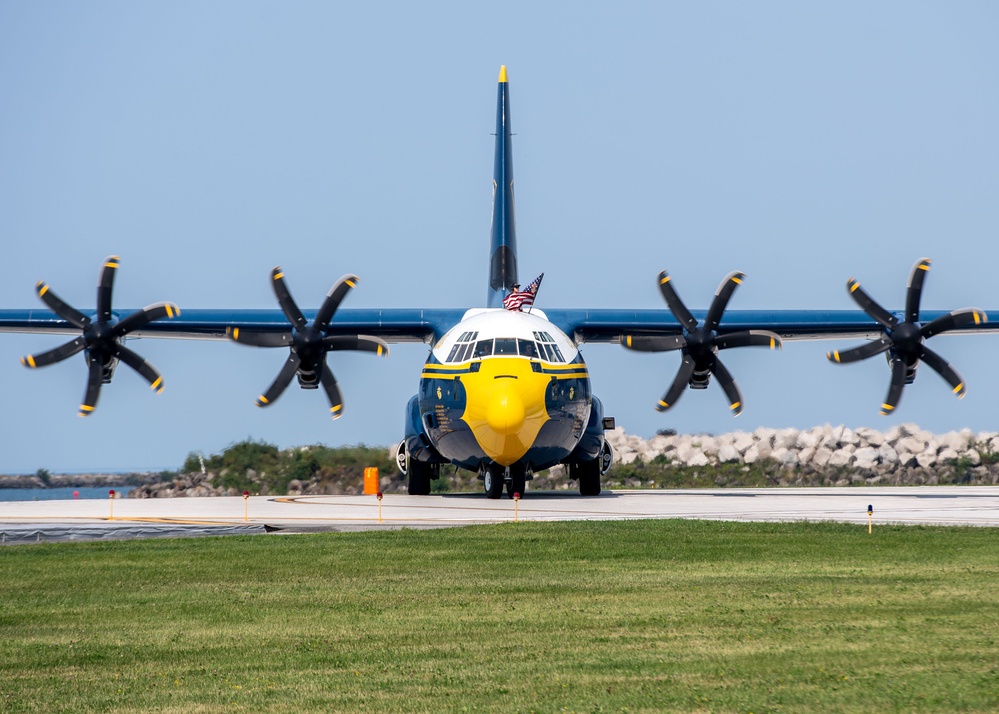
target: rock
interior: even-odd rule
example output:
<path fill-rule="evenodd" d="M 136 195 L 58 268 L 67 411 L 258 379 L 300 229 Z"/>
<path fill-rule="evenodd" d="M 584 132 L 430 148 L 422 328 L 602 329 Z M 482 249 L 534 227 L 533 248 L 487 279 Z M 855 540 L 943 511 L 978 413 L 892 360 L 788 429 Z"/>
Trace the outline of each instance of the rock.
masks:
<path fill-rule="evenodd" d="M 655 451 L 662 454 L 670 445 L 670 438 L 663 435 L 657 435 L 649 442 L 649 446 Z"/>
<path fill-rule="evenodd" d="M 893 466 L 898 464 L 899 460 L 899 456 L 897 452 L 890 444 L 886 442 L 881 445 L 878 449 L 878 459 L 883 464 Z"/>
<path fill-rule="evenodd" d="M 807 431 L 803 431 L 798 434 L 794 444 L 799 450 L 809 449 L 813 449 L 818 446 L 821 437 L 817 434 Z"/>
<path fill-rule="evenodd" d="M 706 455 L 702 452 L 698 450 L 693 453 L 693 454 L 687 462 L 687 466 L 696 467 L 704 466 L 708 465 L 709 461 Z"/>
<path fill-rule="evenodd" d="M 959 455 L 957 451 L 951 448 L 944 448 L 938 453 L 937 457 L 938 463 L 951 463 L 957 460 Z"/>
<path fill-rule="evenodd" d="M 791 450 L 786 450 L 779 459 L 781 466 L 787 468 L 792 468 L 797 466 L 799 462 L 798 452 Z"/>
<path fill-rule="evenodd" d="M 906 452 L 910 454 L 918 454 L 926 450 L 927 443 L 920 439 L 911 436 L 907 436 L 899 439 L 894 445 L 894 446 L 899 453 Z"/>
<path fill-rule="evenodd" d="M 968 460 L 973 466 L 977 466 L 981 464 L 981 458 L 979 452 L 973 449 L 968 449 L 960 454 L 960 458 Z"/>
<path fill-rule="evenodd" d="M 772 448 L 776 430 L 771 428 L 761 427 L 754 430 L 753 434 L 757 442 L 766 446 Z"/>
<path fill-rule="evenodd" d="M 878 462 L 878 450 L 872 447 L 868 446 L 857 449 L 854 455 L 854 466 L 859 469 L 870 469 L 875 467 Z"/>
<path fill-rule="evenodd" d="M 852 451 L 845 449 L 838 449 L 832 452 L 827 465 L 831 467 L 838 467 L 849 466 L 853 460 L 853 456 Z"/>
<path fill-rule="evenodd" d="M 741 454 L 743 454 L 751 447 L 755 444 L 755 440 L 752 434 L 741 432 L 735 432 L 732 436 L 732 447 Z"/>
<path fill-rule="evenodd" d="M 856 434 L 862 444 L 866 443 L 868 446 L 878 447 L 884 443 L 885 439 L 881 432 L 868 427 L 861 427 L 856 430 Z"/>
<path fill-rule="evenodd" d="M 812 460 L 816 452 L 816 448 L 803 448 L 798 453 L 798 460 L 801 465 L 808 465 Z"/>
<path fill-rule="evenodd" d="M 713 456 L 717 453 L 719 446 L 719 440 L 710 436 L 702 436 L 697 439 L 694 446 L 698 446 L 702 453 L 709 456 Z"/>
<path fill-rule="evenodd" d="M 638 452 L 641 458 L 645 463 L 649 463 L 660 454 L 660 453 L 646 445 L 643 444 L 641 448 Z"/>
<path fill-rule="evenodd" d="M 781 448 L 786 449 L 794 447 L 800 435 L 795 429 L 781 429 L 775 433 L 773 441 L 773 447 L 775 452 Z"/>
<path fill-rule="evenodd" d="M 717 458 L 720 463 L 726 463 L 738 461 L 740 458 L 740 453 L 732 444 L 725 444 L 718 449 Z"/>
<path fill-rule="evenodd" d="M 924 451 L 916 455 L 916 461 L 919 466 L 925 469 L 929 468 L 935 464 L 937 460 L 937 455 L 935 450 L 932 451 Z"/>
<path fill-rule="evenodd" d="M 834 452 L 824 446 L 820 446 L 815 451 L 810 461 L 813 466 L 818 469 L 822 469 L 828 465 Z"/>
<path fill-rule="evenodd" d="M 960 432 L 949 432 L 938 437 L 937 442 L 940 447 L 940 451 L 949 450 L 956 452 L 960 452 L 967 449 L 972 436 L 969 431 L 967 434 Z"/>

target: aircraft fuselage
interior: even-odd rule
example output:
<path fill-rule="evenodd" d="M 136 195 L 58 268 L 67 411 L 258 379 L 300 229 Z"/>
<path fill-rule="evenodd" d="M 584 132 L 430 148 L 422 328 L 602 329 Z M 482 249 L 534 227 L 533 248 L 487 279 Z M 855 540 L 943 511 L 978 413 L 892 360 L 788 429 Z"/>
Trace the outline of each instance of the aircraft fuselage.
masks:
<path fill-rule="evenodd" d="M 546 319 L 542 311 L 523 312 L 500 309 L 472 310 L 434 345 L 422 372 L 418 399 L 422 430 L 438 453 L 453 464 L 477 472 L 490 463 L 536 471 L 562 462 L 578 445 L 591 416 L 592 397 L 586 365 L 574 342 Z"/>

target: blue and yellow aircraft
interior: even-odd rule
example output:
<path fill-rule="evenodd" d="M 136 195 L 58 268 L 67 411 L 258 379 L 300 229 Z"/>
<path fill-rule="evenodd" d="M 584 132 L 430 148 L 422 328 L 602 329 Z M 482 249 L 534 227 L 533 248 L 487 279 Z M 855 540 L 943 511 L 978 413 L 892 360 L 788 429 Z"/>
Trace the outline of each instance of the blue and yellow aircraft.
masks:
<path fill-rule="evenodd" d="M 87 416 L 95 409 L 102 385 L 110 382 L 119 360 L 138 372 L 158 392 L 164 387 L 160 372 L 124 344 L 127 337 L 227 338 L 249 346 L 287 348 L 288 356 L 276 379 L 257 400 L 258 407 L 273 404 L 295 377 L 303 389 L 324 389 L 334 418 L 341 416 L 344 399 L 326 359 L 329 352 L 355 349 L 386 356 L 389 342 L 420 341 L 432 345 L 415 394 L 406 408 L 404 437 L 397 450 L 400 469 L 408 474 L 410 494 L 428 494 L 444 463 L 477 472 L 490 499 L 522 492 L 534 472 L 565 463 L 583 495 L 599 495 L 601 479 L 613 457 L 603 432 L 614 425 L 592 391 L 587 367 L 579 348 L 582 343 L 618 343 L 633 351 L 679 351 L 680 368 L 656 408 L 672 409 L 686 388 L 705 389 L 713 375 L 737 416 L 743 401 L 735 381 L 719 357 L 721 350 L 749 346 L 779 348 L 783 340 L 866 338 L 862 345 L 828 353 L 831 361 L 845 364 L 884 353 L 891 370 L 890 387 L 881 408 L 883 415 L 894 411 L 921 361 L 938 373 L 958 396 L 964 396 L 964 382 L 951 365 L 925 345 L 927 339 L 941 332 L 990 330 L 985 312 L 974 307 L 948 312 L 920 310 L 921 291 L 931 261 L 918 260 L 910 277 L 904 311 L 886 311 L 851 278 L 847 289 L 862 311 L 725 311 L 744 275 L 734 271 L 722 281 L 707 311 L 690 311 L 681 300 L 668 273 L 660 272 L 657 283 L 669 310 L 551 309 L 505 309 L 504 300 L 518 283 L 509 90 L 505 66 L 499 74 L 493 190 L 494 196 L 486 306 L 470 309 L 341 309 L 340 304 L 359 279 L 349 274 L 335 283 L 318 310 L 299 310 L 278 267 L 270 276 L 280 310 L 184 310 L 171 303 L 157 303 L 140 310 L 113 310 L 112 291 L 119 260 L 110 256 L 101 267 L 95 311 L 84 313 L 66 304 L 43 282 L 35 289 L 47 310 L 0 310 L 0 331 L 69 334 L 74 339 L 51 350 L 22 358 L 24 366 L 35 369 L 83 353 L 89 373 L 80 415 Z"/>

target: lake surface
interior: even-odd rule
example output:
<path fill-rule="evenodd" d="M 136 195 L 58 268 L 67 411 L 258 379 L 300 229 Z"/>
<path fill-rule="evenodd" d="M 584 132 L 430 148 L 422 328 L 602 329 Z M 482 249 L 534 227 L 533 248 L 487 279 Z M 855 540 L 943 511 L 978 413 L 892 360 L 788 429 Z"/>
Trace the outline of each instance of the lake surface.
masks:
<path fill-rule="evenodd" d="M 45 489 L 6 489 L 0 488 L 0 501 L 68 500 L 77 499 L 108 499 L 111 487 L 103 486 L 101 487 L 60 487 Z M 116 496 L 125 497 L 134 487 L 130 486 L 114 486 Z"/>

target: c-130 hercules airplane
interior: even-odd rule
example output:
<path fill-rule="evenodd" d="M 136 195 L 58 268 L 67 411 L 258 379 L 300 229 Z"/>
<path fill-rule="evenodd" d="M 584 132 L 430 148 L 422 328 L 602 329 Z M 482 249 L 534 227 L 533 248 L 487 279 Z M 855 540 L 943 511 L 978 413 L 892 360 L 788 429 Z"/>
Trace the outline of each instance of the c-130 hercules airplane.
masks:
<path fill-rule="evenodd" d="M 159 393 L 164 381 L 156 369 L 124 344 L 128 337 L 227 339 L 255 347 L 287 347 L 289 354 L 276 379 L 257 400 L 258 407 L 272 404 L 296 376 L 301 388 L 325 390 L 333 419 L 343 414 L 341 390 L 326 360 L 329 352 L 354 349 L 386 356 L 389 343 L 419 341 L 433 345 L 420 375 L 419 392 L 409 400 L 405 413 L 405 433 L 396 453 L 401 472 L 408 475 L 409 494 L 428 495 L 444 463 L 479 473 L 488 498 L 523 492 L 533 473 L 563 463 L 585 497 L 600 494 L 600 477 L 611 466 L 612 451 L 603 434 L 615 421 L 604 416 L 600 400 L 592 393 L 587 367 L 578 346 L 584 343 L 617 343 L 637 352 L 680 352 L 681 367 L 656 407 L 662 412 L 673 407 L 686 388 L 705 389 L 713 375 L 726 396 L 733 416 L 741 413 L 743 400 L 734 379 L 718 355 L 724 349 L 753 346 L 780 348 L 782 340 L 865 338 L 863 345 L 827 353 L 832 362 L 849 363 L 884 353 L 892 376 L 881 414 L 893 413 L 921 361 L 939 374 L 960 398 L 965 384 L 953 367 L 924 344 L 936 333 L 993 330 L 983 310 L 920 311 L 921 292 L 930 261 L 923 258 L 912 268 L 904 311 L 887 311 L 851 279 L 847 290 L 863 311 L 725 311 L 744 274 L 734 271 L 723 280 L 706 312 L 687 309 L 666 271 L 657 279 L 668 310 L 572 309 L 522 309 L 538 289 L 518 291 L 509 89 L 505 65 L 499 73 L 488 290 L 484 309 L 338 309 L 359 278 L 348 274 L 335 283 L 318 310 L 299 310 L 278 267 L 270 277 L 281 310 L 186 310 L 183 314 L 173 303 L 157 303 L 140 310 L 112 310 L 112 290 L 119 259 L 112 255 L 101 267 L 95 310 L 88 315 L 66 304 L 43 282 L 35 289 L 48 310 L 0 310 L 0 331 L 75 335 L 72 340 L 49 351 L 21 358 L 24 366 L 37 369 L 83 352 L 89 375 L 80 415 L 93 413 L 102 385 L 110 382 L 119 360 L 138 372 Z"/>

